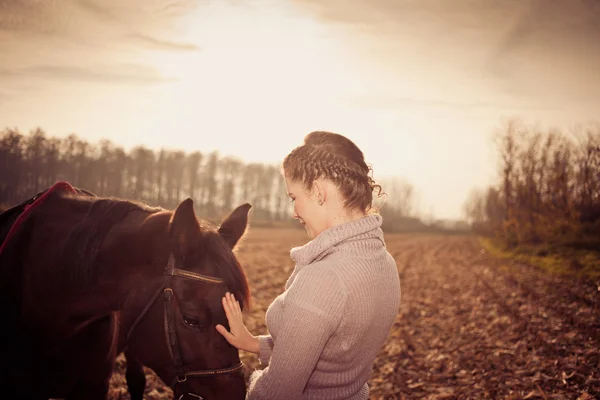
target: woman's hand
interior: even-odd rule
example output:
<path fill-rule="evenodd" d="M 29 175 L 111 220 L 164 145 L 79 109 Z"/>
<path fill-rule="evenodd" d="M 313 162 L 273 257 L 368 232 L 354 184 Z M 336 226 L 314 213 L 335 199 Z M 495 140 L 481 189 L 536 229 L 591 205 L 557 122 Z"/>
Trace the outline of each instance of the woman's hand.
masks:
<path fill-rule="evenodd" d="M 219 324 L 216 327 L 217 331 L 222 334 L 229 343 L 236 348 L 257 354 L 260 352 L 259 340 L 249 332 L 243 322 L 243 315 L 239 303 L 235 299 L 234 295 L 230 293 L 226 293 L 222 300 L 223 305 L 228 321 L 230 328 L 230 332 L 223 326 Z"/>

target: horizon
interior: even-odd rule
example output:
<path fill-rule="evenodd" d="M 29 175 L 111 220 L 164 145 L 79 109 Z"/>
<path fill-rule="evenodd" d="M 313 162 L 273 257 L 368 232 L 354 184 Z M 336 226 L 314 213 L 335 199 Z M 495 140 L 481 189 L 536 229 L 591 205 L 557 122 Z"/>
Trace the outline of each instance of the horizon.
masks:
<path fill-rule="evenodd" d="M 335 1 L 325 5 L 314 0 L 201 2 L 192 0 L 147 2 L 136 0 L 124 5 L 116 0 L 41 1 L 0 1 L 0 128 L 17 128 L 24 134 L 39 126 L 51 137 L 64 137 L 72 133 L 93 144 L 105 138 L 127 150 L 137 146 L 218 153 L 245 161 L 276 164 L 312 130 L 327 130 L 346 135 L 362 149 L 376 179 L 399 176 L 415 186 L 418 212 L 440 219 L 462 219 L 462 206 L 471 190 L 497 183 L 497 157 L 491 138 L 505 119 L 516 117 L 547 130 L 555 127 L 568 133 L 573 125 L 595 122 L 600 101 L 600 5 L 586 0 L 568 2 L 518 1 L 477 3 L 462 1 L 450 3 L 379 0 L 369 3 Z"/>

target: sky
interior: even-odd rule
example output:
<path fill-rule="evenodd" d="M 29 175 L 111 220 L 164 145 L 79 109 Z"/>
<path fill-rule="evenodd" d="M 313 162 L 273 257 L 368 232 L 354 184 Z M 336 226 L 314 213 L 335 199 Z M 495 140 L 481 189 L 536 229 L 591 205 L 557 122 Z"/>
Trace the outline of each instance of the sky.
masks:
<path fill-rule="evenodd" d="M 519 118 L 526 123 L 563 128 L 600 120 L 600 0 L 369 0 L 79 0 L 0 0 L 0 128 L 18 128 L 24 133 L 41 126 L 49 135 L 61 137 L 74 133 L 93 143 L 105 138 L 127 149 L 138 146 L 208 152 L 215 150 L 248 162 L 277 163 L 312 130 L 328 130 L 346 135 L 362 149 L 377 178 L 400 177 L 414 185 L 419 211 L 441 218 L 460 218 L 468 192 L 497 182 L 497 155 L 491 138 L 507 118 Z"/>

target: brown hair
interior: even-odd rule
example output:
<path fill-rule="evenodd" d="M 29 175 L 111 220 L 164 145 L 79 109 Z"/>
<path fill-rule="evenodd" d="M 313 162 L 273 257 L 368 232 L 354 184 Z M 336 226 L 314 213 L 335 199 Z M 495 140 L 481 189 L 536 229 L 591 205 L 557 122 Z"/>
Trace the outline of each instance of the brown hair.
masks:
<path fill-rule="evenodd" d="M 328 179 L 337 185 L 344 199 L 344 205 L 348 208 L 369 212 L 373 209 L 373 194 L 376 189 L 378 198 L 382 196 L 382 187 L 368 174 L 372 171 L 372 167 L 366 164 L 363 153 L 351 140 L 340 134 L 323 131 L 314 131 L 305 136 L 304 144 L 293 149 L 285 158 L 282 165 L 283 172 L 287 178 L 293 181 L 302 183 L 306 190 L 311 190 L 314 180 L 321 178 Z"/>

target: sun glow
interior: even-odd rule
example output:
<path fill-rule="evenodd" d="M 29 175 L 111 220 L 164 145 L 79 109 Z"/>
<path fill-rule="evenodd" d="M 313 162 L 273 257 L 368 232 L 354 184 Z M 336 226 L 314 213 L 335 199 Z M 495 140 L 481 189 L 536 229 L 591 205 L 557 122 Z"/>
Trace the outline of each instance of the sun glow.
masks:
<path fill-rule="evenodd" d="M 148 144 L 165 139 L 165 129 L 175 135 L 185 135 L 190 146 L 199 148 L 218 147 L 223 140 L 239 141 L 240 150 L 255 150 L 257 160 L 267 160 L 281 158 L 281 153 L 269 156 L 264 144 L 252 141 L 253 132 L 271 132 L 272 141 L 281 140 L 292 132 L 299 134 L 348 119 L 348 111 L 335 100 L 346 93 L 359 90 L 362 83 L 356 80 L 348 59 L 350 55 L 344 45 L 313 20 L 300 18 L 289 9 L 274 7 L 255 9 L 212 1 L 209 6 L 199 8 L 182 22 L 182 40 L 198 45 L 200 51 L 181 54 L 154 54 L 151 62 L 166 76 L 174 80 L 158 88 L 153 106 L 152 122 L 148 124 L 144 141 Z M 298 142 L 299 136 L 292 140 Z"/>

